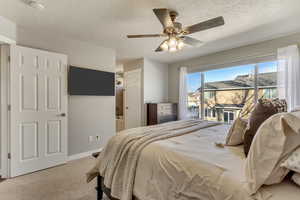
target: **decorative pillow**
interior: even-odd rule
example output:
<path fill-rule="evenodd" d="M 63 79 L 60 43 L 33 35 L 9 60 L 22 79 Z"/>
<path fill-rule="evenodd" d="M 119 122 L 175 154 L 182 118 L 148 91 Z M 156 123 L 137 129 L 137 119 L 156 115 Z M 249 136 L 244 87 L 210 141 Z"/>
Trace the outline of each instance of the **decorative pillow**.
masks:
<path fill-rule="evenodd" d="M 290 170 L 300 173 L 300 147 L 296 149 L 288 158 L 281 166 L 282 167 L 288 168 Z"/>
<path fill-rule="evenodd" d="M 250 116 L 246 131 L 245 130 L 244 139 L 244 151 L 246 156 L 247 156 L 252 143 L 252 141 L 258 129 L 263 122 L 270 117 L 275 114 L 281 112 L 286 112 L 287 108 L 287 106 L 285 100 L 273 99 L 275 100 L 265 99 L 260 99 L 256 105 Z"/>
<path fill-rule="evenodd" d="M 300 145 L 300 112 L 296 112 L 292 113 L 279 113 L 271 117 L 264 122 L 258 130 L 255 136 L 249 152 L 249 154 L 246 160 L 245 173 L 249 191 L 252 194 L 256 193 L 259 188 L 263 185 L 270 185 L 278 183 L 282 181 L 289 171 L 289 169 L 281 167 L 281 163 Z"/>
<path fill-rule="evenodd" d="M 242 144 L 244 140 L 244 133 L 246 129 L 247 125 L 247 121 L 241 118 L 237 118 L 234 122 L 229 130 L 229 131 L 226 138 L 226 143 L 224 143 L 228 146 L 236 146 Z"/>
<path fill-rule="evenodd" d="M 300 174 L 299 173 L 295 173 L 292 177 L 292 179 L 294 182 L 295 183 L 299 186 L 300 186 Z"/>

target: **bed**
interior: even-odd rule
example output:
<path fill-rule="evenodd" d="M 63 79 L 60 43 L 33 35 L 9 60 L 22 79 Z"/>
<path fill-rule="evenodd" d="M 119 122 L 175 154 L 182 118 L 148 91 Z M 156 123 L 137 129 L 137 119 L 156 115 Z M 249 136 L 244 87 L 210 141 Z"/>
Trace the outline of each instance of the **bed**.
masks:
<path fill-rule="evenodd" d="M 112 138 L 98 158 L 94 167 L 88 174 L 88 182 L 97 176 L 98 182 L 98 199 L 102 199 L 102 192 L 104 191 L 113 199 L 118 199 L 127 200 L 131 199 L 146 200 L 166 200 L 170 199 L 189 200 L 197 199 L 202 200 L 280 200 L 284 199 L 295 200 L 299 199 L 300 195 L 300 191 L 299 187 L 287 180 L 280 184 L 269 186 L 264 186 L 254 195 L 249 195 L 245 179 L 244 170 L 245 158 L 242 146 L 232 147 L 224 147 L 215 144 L 224 142 L 229 125 L 212 122 L 196 120 L 183 121 L 173 122 L 155 126 L 137 128 L 124 131 Z"/>

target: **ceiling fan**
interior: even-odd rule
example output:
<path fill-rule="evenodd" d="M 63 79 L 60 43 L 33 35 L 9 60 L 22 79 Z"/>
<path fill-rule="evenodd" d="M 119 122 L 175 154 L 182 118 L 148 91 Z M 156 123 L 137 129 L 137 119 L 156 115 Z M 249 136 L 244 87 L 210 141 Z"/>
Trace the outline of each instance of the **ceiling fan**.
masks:
<path fill-rule="evenodd" d="M 178 15 L 177 11 L 171 11 L 165 8 L 157 8 L 152 10 L 161 23 L 163 27 L 163 34 L 156 34 L 134 35 L 127 35 L 128 38 L 137 38 L 160 37 L 169 37 L 160 44 L 160 46 L 154 51 L 158 52 L 165 51 L 174 52 L 182 49 L 185 45 L 194 46 L 198 46 L 203 43 L 198 40 L 188 36 L 187 35 L 197 32 L 213 28 L 219 26 L 221 26 L 225 24 L 223 16 L 218 17 L 190 26 L 183 28 L 181 23 L 175 21 Z"/>

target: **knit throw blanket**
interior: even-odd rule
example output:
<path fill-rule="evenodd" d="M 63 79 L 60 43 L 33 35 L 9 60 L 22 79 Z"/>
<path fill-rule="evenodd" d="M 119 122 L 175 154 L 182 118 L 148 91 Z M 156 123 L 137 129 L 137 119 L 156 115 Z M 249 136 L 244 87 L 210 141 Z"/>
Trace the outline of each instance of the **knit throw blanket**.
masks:
<path fill-rule="evenodd" d="M 124 200 L 131 200 L 133 195 L 133 189 L 136 169 L 139 157 L 143 149 L 148 145 L 156 141 L 163 140 L 170 138 L 179 136 L 200 130 L 201 129 L 218 125 L 221 123 L 198 120 L 185 120 L 181 121 L 172 122 L 159 125 L 135 128 L 126 130 L 119 133 L 110 139 L 97 159 L 95 166 L 87 174 L 87 181 L 89 182 L 94 179 L 97 175 L 101 175 L 104 179 L 104 184 L 106 187 L 111 189 L 111 195 L 116 198 Z"/>

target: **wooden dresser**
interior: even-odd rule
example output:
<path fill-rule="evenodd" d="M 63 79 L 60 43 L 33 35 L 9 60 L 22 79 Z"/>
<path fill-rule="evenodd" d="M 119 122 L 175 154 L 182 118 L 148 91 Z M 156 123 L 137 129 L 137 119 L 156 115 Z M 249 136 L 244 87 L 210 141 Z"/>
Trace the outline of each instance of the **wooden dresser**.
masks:
<path fill-rule="evenodd" d="M 154 125 L 166 122 L 172 121 L 176 121 L 177 119 L 177 104 L 175 103 L 148 103 L 147 106 L 147 125 Z"/>

